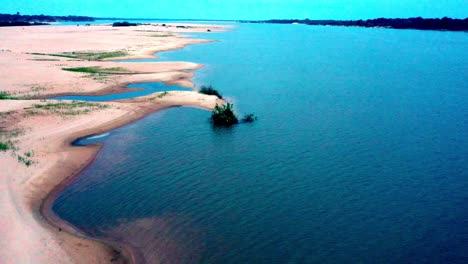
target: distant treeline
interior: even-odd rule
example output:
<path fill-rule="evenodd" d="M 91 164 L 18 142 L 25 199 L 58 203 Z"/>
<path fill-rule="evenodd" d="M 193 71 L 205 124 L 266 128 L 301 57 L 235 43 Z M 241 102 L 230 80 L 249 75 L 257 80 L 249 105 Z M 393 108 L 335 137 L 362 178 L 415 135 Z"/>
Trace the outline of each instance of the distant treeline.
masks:
<path fill-rule="evenodd" d="M 95 19 L 91 17 L 81 16 L 61 16 L 37 15 L 21 15 L 19 13 L 15 14 L 0 14 L 0 26 L 17 26 L 40 25 L 44 25 L 48 22 L 73 22 L 90 21 L 94 21 Z"/>
<path fill-rule="evenodd" d="M 454 19 L 446 17 L 441 19 L 437 18 L 433 19 L 426 19 L 419 17 L 414 18 L 409 18 L 405 19 L 399 18 L 393 19 L 381 18 L 365 20 L 312 20 L 306 19 L 302 20 L 296 19 L 278 19 L 258 21 L 240 21 L 246 23 L 265 23 L 288 24 L 299 23 L 297 24 L 315 25 L 346 26 L 369 27 L 379 27 L 399 29 L 408 29 L 431 30 L 461 31 L 468 31 L 468 18 L 464 19 Z"/>
<path fill-rule="evenodd" d="M 0 27 L 17 26 L 25 26 L 42 25 L 49 25 L 49 23 L 35 22 L 24 22 L 20 21 L 10 22 L 9 21 L 3 22 L 5 21 L 0 21 Z"/>

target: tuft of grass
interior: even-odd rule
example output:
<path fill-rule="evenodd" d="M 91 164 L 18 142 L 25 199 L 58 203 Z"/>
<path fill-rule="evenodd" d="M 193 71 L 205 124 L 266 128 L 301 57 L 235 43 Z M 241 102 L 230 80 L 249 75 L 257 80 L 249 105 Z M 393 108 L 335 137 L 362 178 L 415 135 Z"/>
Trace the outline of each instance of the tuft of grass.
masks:
<path fill-rule="evenodd" d="M 200 87 L 199 93 L 200 93 L 208 95 L 214 95 L 221 99 L 223 98 L 221 94 L 212 86 L 211 85 L 207 86 L 204 85 Z"/>
<path fill-rule="evenodd" d="M 13 113 L 15 111 L 7 111 L 3 112 L 0 112 L 0 117 L 9 115 Z M 0 133 L 3 132 L 3 131 L 0 127 Z"/>
<path fill-rule="evenodd" d="M 16 100 L 19 98 L 17 97 L 13 96 L 8 93 L 9 92 L 4 91 L 0 91 L 0 100 Z"/>
<path fill-rule="evenodd" d="M 161 98 L 162 98 L 168 94 L 168 92 L 167 91 L 163 91 L 165 92 L 161 93 L 156 97 Z"/>
<path fill-rule="evenodd" d="M 9 140 L 5 141 L 0 141 L 0 150 L 1 152 L 5 152 L 9 150 L 14 149 L 14 147 L 13 143 Z"/>
<path fill-rule="evenodd" d="M 39 113 L 38 111 L 34 110 L 28 110 L 25 112 L 25 116 L 31 116 L 38 115 Z"/>
<path fill-rule="evenodd" d="M 38 85 L 34 85 L 31 87 L 31 91 L 34 92 L 38 92 L 47 90 L 47 88 L 43 86 Z"/>
<path fill-rule="evenodd" d="M 6 130 L 0 128 L 0 142 L 2 138 L 15 138 L 19 136 L 24 134 L 24 129 L 21 129 L 17 127 L 13 127 L 15 128 L 10 128 Z M 6 112 L 8 113 L 3 112 L 0 116 L 5 115 L 3 114 L 14 113 L 12 112 Z M 10 143 L 12 143 L 11 140 Z"/>
<path fill-rule="evenodd" d="M 103 68 L 103 72 L 111 72 L 115 73 L 113 72 L 124 73 L 129 72 L 129 70 L 125 68 L 121 67 L 111 67 L 109 68 Z"/>
<path fill-rule="evenodd" d="M 6 152 L 10 150 L 14 151 L 13 152 L 17 150 L 16 146 L 14 145 L 16 141 L 12 140 L 15 138 L 19 136 L 24 133 L 23 129 L 18 128 L 16 127 L 12 127 L 11 124 L 6 126 L 5 125 L 9 123 L 2 123 L 2 119 L 0 119 L 0 152 Z M 15 112 L 0 112 L 0 116 L 12 114 L 15 114 Z M 8 129 L 4 128 L 8 127 Z"/>

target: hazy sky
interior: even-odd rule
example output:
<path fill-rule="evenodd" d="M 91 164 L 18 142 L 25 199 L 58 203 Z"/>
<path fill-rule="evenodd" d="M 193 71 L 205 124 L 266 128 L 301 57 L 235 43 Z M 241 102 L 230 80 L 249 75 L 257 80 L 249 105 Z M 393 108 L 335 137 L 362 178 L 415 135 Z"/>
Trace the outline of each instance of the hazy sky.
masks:
<path fill-rule="evenodd" d="M 289 18 L 332 19 L 352 19 L 386 17 L 440 17 L 447 16 L 455 18 L 468 18 L 468 0 L 287 0 L 283 1 L 279 0 L 167 0 L 163 1 L 159 0 L 3 0 L 0 13 L 14 13 L 19 12 L 23 14 L 81 15 L 100 17 L 154 18 L 190 18 L 213 19 L 256 19 Z"/>

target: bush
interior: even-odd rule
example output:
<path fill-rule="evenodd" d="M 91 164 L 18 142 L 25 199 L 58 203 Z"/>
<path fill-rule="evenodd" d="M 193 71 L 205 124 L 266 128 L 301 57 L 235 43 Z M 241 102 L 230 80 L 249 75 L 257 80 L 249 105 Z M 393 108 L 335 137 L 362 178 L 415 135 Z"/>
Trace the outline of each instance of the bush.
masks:
<path fill-rule="evenodd" d="M 212 113 L 211 119 L 214 125 L 219 126 L 225 126 L 227 127 L 239 123 L 237 116 L 234 114 L 233 109 L 233 104 L 229 103 L 226 103 L 226 104 L 222 106 L 216 105 Z"/>
<path fill-rule="evenodd" d="M 251 123 L 257 120 L 257 117 L 252 113 L 250 114 L 248 114 L 243 117 L 241 121 L 243 123 Z"/>
<path fill-rule="evenodd" d="M 200 87 L 199 93 L 200 93 L 208 95 L 214 95 L 221 99 L 222 99 L 222 95 L 210 85 L 208 86 L 204 86 L 204 85 Z"/>

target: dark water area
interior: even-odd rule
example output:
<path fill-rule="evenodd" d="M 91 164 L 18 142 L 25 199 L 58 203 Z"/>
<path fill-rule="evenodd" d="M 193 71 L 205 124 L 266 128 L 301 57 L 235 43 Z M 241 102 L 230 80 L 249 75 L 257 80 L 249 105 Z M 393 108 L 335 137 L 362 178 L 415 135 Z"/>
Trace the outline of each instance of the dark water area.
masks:
<path fill-rule="evenodd" d="M 176 85 L 166 85 L 161 82 L 148 82 L 146 83 L 140 83 L 128 84 L 126 88 L 131 88 L 135 89 L 127 92 L 103 95 L 75 95 L 54 97 L 49 99 L 62 100 L 78 100 L 98 102 L 120 100 L 149 95 L 157 92 L 172 91 L 191 91 L 192 89 Z"/>
<path fill-rule="evenodd" d="M 467 33 L 281 25 L 240 25 L 234 31 L 214 35 L 219 42 L 189 46 L 182 50 L 158 54 L 162 60 L 189 61 L 205 64 L 194 79 L 197 85 L 212 84 L 234 103 L 239 114 L 254 112 L 259 118 L 258 122 L 226 128 L 214 128 L 208 121 L 210 113 L 204 110 L 182 107 L 165 110 L 111 132 L 109 136 L 79 143 L 103 142 L 105 146 L 96 159 L 55 201 L 53 209 L 59 216 L 91 235 L 125 242 L 139 249 L 140 257 L 150 263 L 468 263 L 468 48 Z"/>

